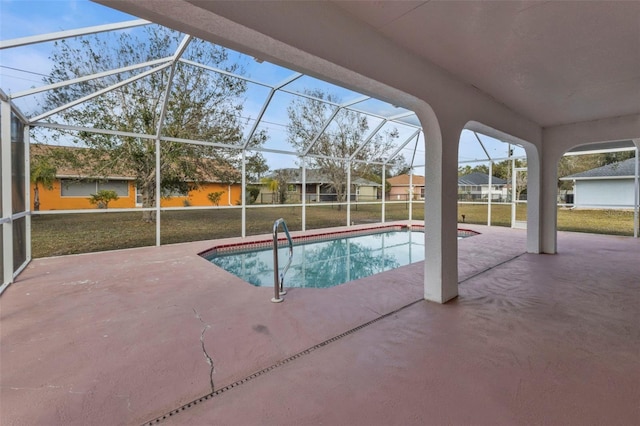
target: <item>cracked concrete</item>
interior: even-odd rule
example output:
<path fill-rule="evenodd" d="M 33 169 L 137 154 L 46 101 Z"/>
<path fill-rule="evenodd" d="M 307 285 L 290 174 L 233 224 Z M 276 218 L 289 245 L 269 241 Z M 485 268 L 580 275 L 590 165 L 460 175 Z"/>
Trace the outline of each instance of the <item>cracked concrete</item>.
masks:
<path fill-rule="evenodd" d="M 204 324 L 204 326 L 201 332 L 200 339 L 202 350 L 207 363 L 210 367 L 209 376 L 211 388 L 211 393 L 215 392 L 214 380 L 213 377 L 215 368 L 214 365 L 213 360 L 209 354 L 206 349 L 204 338 L 206 331 L 211 328 L 210 324 L 205 323 L 201 316 L 194 307 L 193 310 L 196 315 L 196 318 L 200 320 L 200 322 Z"/>

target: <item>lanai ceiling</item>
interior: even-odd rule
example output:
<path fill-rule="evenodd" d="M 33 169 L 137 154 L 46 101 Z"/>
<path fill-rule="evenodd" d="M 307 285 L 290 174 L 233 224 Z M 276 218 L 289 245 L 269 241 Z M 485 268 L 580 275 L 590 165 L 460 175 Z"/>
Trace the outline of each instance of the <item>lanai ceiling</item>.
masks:
<path fill-rule="evenodd" d="M 591 120 L 597 118 L 631 114 L 640 112 L 640 3 L 507 1 L 491 2 L 450 2 L 432 1 L 410 2 L 341 2 L 336 5 L 358 19 L 372 26 L 399 45 L 439 65 L 466 82 L 471 84 L 543 126 Z"/>
<path fill-rule="evenodd" d="M 170 26 L 195 20 L 206 10 L 304 50 L 312 49 L 319 55 L 336 44 L 334 39 L 340 28 L 348 25 L 352 34 L 362 28 L 363 33 L 373 30 L 402 49 L 442 68 L 466 84 L 472 85 L 520 114 L 544 127 L 640 113 L 640 2 L 574 2 L 502 1 L 462 2 L 416 1 L 246 2 L 226 2 L 195 0 L 165 0 L 158 2 L 123 0 L 96 0 L 101 3 Z M 351 40 L 342 40 L 347 46 Z M 354 43 L 353 49 L 362 48 Z"/>

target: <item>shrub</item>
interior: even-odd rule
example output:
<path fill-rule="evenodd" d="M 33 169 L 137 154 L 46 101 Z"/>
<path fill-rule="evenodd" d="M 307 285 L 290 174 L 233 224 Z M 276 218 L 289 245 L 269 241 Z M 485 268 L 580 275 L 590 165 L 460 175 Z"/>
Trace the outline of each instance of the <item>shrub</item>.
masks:
<path fill-rule="evenodd" d="M 92 204 L 96 204 L 98 208 L 103 208 L 107 209 L 109 202 L 120 199 L 115 191 L 111 190 L 100 190 L 95 194 L 91 194 L 89 201 Z"/>
<path fill-rule="evenodd" d="M 222 195 L 226 192 L 223 191 L 219 191 L 215 192 L 209 193 L 208 192 L 207 197 L 212 204 L 216 206 L 218 206 Z"/>

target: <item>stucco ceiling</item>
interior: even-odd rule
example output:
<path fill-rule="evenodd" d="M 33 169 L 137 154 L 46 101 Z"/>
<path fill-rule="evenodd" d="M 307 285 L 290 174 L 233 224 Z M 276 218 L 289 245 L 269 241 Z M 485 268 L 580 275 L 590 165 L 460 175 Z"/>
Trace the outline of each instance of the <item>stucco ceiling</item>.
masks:
<path fill-rule="evenodd" d="M 466 82 L 470 83 L 526 116 L 543 125 L 575 122 L 640 112 L 640 2 L 565 2 L 553 1 L 445 2 L 437 1 L 403 2 L 336 1 L 336 5 L 359 20 L 371 26 L 402 47 L 439 65 Z"/>
<path fill-rule="evenodd" d="M 525 117 L 544 127 L 640 113 L 640 2 L 562 2 L 514 1 L 450 2 L 428 1 L 333 1 L 322 5 L 335 16 L 341 15 L 344 19 L 334 20 L 336 26 L 349 25 L 368 31 L 373 30 L 404 50 L 442 68 L 460 80 L 475 87 Z M 319 34 L 337 29 L 326 26 L 326 20 L 317 19 L 317 7 L 305 2 L 217 2 L 197 0 L 164 0 L 161 4 L 179 3 L 167 20 L 184 22 L 206 10 L 278 39 L 291 38 L 291 33 L 304 31 Z M 133 0 L 96 0 L 102 3 L 136 14 Z M 332 48 L 320 37 L 313 37 L 313 49 L 317 52 Z M 140 17 L 158 21 L 164 20 L 162 15 Z"/>

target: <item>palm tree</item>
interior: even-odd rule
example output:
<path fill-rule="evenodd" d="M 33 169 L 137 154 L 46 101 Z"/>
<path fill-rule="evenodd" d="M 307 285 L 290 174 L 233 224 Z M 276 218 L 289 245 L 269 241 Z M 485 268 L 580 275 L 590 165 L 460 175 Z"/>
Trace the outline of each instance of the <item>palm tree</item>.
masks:
<path fill-rule="evenodd" d="M 34 185 L 34 211 L 38 211 L 40 207 L 39 190 L 40 186 L 47 190 L 53 189 L 53 184 L 56 178 L 57 169 L 51 162 L 51 158 L 44 156 L 37 156 L 31 160 L 30 180 Z"/>
<path fill-rule="evenodd" d="M 276 195 L 278 191 L 279 188 L 279 184 L 277 180 L 273 178 L 269 177 L 265 177 L 260 180 L 263 185 L 265 185 L 272 194 L 272 203 L 276 203 Z"/>
<path fill-rule="evenodd" d="M 291 171 L 286 169 L 280 169 L 275 171 L 271 177 L 266 177 L 261 179 L 261 184 L 266 185 L 273 194 L 277 194 L 277 198 L 280 204 L 284 204 L 287 198 L 288 184 L 292 177 Z M 276 203 L 276 198 L 274 196 L 273 203 Z"/>

